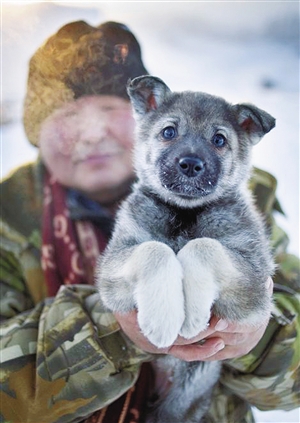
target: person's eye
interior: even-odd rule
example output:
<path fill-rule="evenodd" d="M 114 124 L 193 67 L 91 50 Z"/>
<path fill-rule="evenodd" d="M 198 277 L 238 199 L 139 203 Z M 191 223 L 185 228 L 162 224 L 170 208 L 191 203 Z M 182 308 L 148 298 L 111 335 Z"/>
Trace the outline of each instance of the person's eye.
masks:
<path fill-rule="evenodd" d="M 77 118 L 78 114 L 77 111 L 73 110 L 67 110 L 61 115 L 65 118 L 75 118 L 73 117 Z"/>
<path fill-rule="evenodd" d="M 222 134 L 218 133 L 216 134 L 215 134 L 212 140 L 213 143 L 216 147 L 221 148 L 225 146 L 227 141 L 226 140 L 225 136 Z"/>
<path fill-rule="evenodd" d="M 162 132 L 162 134 L 163 138 L 167 140 L 171 140 L 175 138 L 177 134 L 177 132 L 175 128 L 171 126 L 167 126 L 169 127 L 164 128 Z"/>

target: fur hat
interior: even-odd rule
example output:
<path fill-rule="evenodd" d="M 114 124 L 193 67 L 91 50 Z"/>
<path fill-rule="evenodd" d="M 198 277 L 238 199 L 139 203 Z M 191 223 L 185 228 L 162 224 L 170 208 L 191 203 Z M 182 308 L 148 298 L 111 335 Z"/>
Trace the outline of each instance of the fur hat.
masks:
<path fill-rule="evenodd" d="M 100 94 L 107 94 L 127 98 L 126 86 L 128 79 L 143 75 L 148 74 L 142 62 L 140 46 L 135 37 L 125 25 L 114 22 L 107 22 L 95 28 L 83 21 L 76 21 L 63 26 L 59 31 L 48 39 L 36 52 L 30 60 L 27 90 L 24 105 L 24 115 L 23 115 L 25 131 L 30 142 L 37 146 L 41 124 L 52 112 L 60 107 L 65 103 L 85 95 Z"/>

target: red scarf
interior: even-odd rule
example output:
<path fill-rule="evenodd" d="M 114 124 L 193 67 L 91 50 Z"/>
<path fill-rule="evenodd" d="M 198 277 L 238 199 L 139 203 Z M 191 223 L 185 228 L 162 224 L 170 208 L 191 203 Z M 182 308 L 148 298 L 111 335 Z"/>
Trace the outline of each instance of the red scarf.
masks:
<path fill-rule="evenodd" d="M 94 284 L 94 271 L 97 258 L 107 245 L 107 238 L 96 225 L 88 221 L 71 220 L 69 214 L 66 203 L 66 189 L 46 172 L 44 184 L 44 197 L 42 231 L 42 266 L 45 276 L 49 296 L 55 296 L 60 286 L 70 284 Z M 138 423 L 141 413 L 145 408 L 153 383 L 153 373 L 149 363 L 144 363 L 140 376 L 135 386 L 111 405 L 94 413 L 83 423 Z"/>
<path fill-rule="evenodd" d="M 69 218 L 69 213 L 66 204 L 66 192 L 65 188 L 46 172 L 44 184 L 44 197 L 42 231 L 42 268 L 44 272 L 49 296 L 55 296 L 58 290 L 61 285 L 76 284 L 94 284 L 94 270 L 97 258 L 104 249 L 107 243 L 107 239 L 97 226 L 88 221 L 74 221 Z"/>

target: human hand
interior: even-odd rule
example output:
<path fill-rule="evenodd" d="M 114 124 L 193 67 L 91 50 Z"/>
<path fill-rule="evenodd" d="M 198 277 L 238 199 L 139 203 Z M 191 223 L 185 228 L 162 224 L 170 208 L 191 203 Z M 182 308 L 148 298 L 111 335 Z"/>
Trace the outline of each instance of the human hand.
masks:
<path fill-rule="evenodd" d="M 155 354 L 169 354 L 182 360 L 187 361 L 208 361 L 229 359 L 239 357 L 247 354 L 255 347 L 262 337 L 269 322 L 269 318 L 262 321 L 260 325 L 256 327 L 238 323 L 230 323 L 215 316 L 212 316 L 209 326 L 206 330 L 201 332 L 194 338 L 188 340 L 179 336 L 173 345 L 167 348 L 160 349 L 151 344 L 145 336 L 141 333 L 137 320 L 137 312 L 133 311 L 126 314 L 114 314 L 122 329 L 125 333 L 138 347 L 147 352 Z M 267 287 L 271 296 L 273 290 L 273 282 L 270 277 L 267 282 Z"/>
<path fill-rule="evenodd" d="M 143 334 L 140 329 L 137 318 L 137 311 L 132 311 L 125 314 L 116 313 L 114 314 L 122 330 L 135 345 L 144 351 L 154 354 L 169 354 L 182 360 L 187 361 L 198 361 L 203 360 L 217 353 L 220 349 L 224 348 L 224 341 L 219 338 L 214 338 L 208 339 L 203 342 L 203 339 L 214 333 L 214 325 L 220 320 L 214 317 L 211 319 L 211 323 L 208 329 L 200 333 L 194 338 L 188 340 L 179 336 L 172 346 L 165 348 L 158 348 L 151 343 Z"/>
<path fill-rule="evenodd" d="M 270 316 L 260 322 L 258 326 L 236 323 L 229 323 L 223 319 L 219 320 L 215 326 L 215 332 L 207 337 L 205 341 L 213 337 L 220 339 L 224 342 L 224 348 L 206 359 L 209 361 L 214 360 L 222 360 L 236 358 L 246 355 L 255 347 L 263 336 L 268 325 Z M 269 277 L 266 284 L 270 297 L 272 295 L 274 286 L 272 278 Z"/>

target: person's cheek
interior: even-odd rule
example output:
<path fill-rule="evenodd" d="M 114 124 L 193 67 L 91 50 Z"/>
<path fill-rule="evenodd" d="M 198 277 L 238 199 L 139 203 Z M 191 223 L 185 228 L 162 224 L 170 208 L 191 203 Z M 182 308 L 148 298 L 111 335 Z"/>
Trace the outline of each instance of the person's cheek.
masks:
<path fill-rule="evenodd" d="M 58 122 L 53 129 L 54 129 L 53 133 L 55 138 L 54 143 L 57 154 L 63 155 L 71 158 L 75 149 L 76 145 L 77 135 L 77 128 L 76 124 L 72 124 L 72 122 Z"/>
<path fill-rule="evenodd" d="M 119 118 L 116 122 L 116 123 L 113 128 L 113 132 L 116 139 L 118 139 L 123 146 L 127 148 L 131 148 L 132 147 L 134 142 L 134 138 L 135 122 L 131 114 L 129 114 L 129 113 L 125 115 L 120 117 Z"/>
<path fill-rule="evenodd" d="M 61 174 L 71 170 L 70 169 L 72 164 L 72 155 L 74 147 L 74 140 L 70 136 L 69 129 L 58 120 L 46 122 L 41 131 L 40 140 L 40 150 L 42 159 L 50 171 L 55 175 L 60 177 Z"/>

